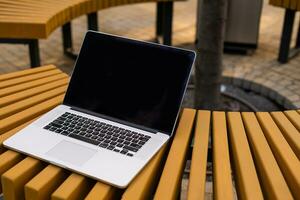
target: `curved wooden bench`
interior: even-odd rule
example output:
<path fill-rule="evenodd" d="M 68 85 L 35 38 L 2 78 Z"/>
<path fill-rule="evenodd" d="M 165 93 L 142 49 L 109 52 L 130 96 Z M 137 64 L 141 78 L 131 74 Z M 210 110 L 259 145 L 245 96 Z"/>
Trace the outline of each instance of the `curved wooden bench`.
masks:
<path fill-rule="evenodd" d="M 1 179 L 0 195 L 2 191 L 5 200 L 17 200 L 21 199 L 36 200 L 52 199 L 57 200 L 85 199 L 89 200 L 108 199 L 139 199 L 143 200 L 148 199 L 166 200 L 179 198 L 181 188 L 181 182 L 186 162 L 191 151 L 191 164 L 187 194 L 187 199 L 204 200 L 206 193 L 206 175 L 207 162 L 212 162 L 213 188 L 213 199 L 232 200 L 235 196 L 239 199 L 300 199 L 300 110 L 295 110 L 280 112 L 241 112 L 215 112 L 190 109 L 182 109 L 175 135 L 155 156 L 150 162 L 126 189 L 122 190 L 103 183 L 98 182 L 55 166 L 4 148 L 2 142 L 44 113 L 62 102 L 69 79 L 68 76 L 52 65 L 6 74 L 0 75 L 0 173 Z M 209 138 L 213 139 L 209 146 Z M 210 153 L 210 148 L 212 148 L 212 157 Z"/>
<path fill-rule="evenodd" d="M 292 37 L 294 23 L 295 15 L 297 11 L 300 11 L 300 1 L 298 0 L 269 0 L 270 4 L 285 9 L 285 13 L 283 26 L 282 31 L 280 44 L 278 56 L 278 61 L 281 63 L 287 63 L 289 59 L 297 55 L 300 51 L 300 23 L 295 44 L 294 48 L 290 49 L 290 45 Z"/>
<path fill-rule="evenodd" d="M 171 45 L 171 32 L 172 20 L 173 0 L 92 0 L 43 0 L 39 1 L 31 0 L 16 0 L 12 1 L 8 0 L 0 0 L 0 43 L 22 43 L 29 44 L 31 61 L 32 67 L 40 66 L 38 43 L 38 39 L 46 39 L 56 28 L 63 26 L 63 37 L 64 53 L 68 53 L 72 48 L 71 26 L 70 25 L 71 20 L 83 15 L 88 15 L 88 29 L 93 30 L 98 30 L 97 15 L 97 11 L 111 7 L 136 3 L 157 2 L 157 37 L 163 36 L 163 40 L 164 44 Z"/>

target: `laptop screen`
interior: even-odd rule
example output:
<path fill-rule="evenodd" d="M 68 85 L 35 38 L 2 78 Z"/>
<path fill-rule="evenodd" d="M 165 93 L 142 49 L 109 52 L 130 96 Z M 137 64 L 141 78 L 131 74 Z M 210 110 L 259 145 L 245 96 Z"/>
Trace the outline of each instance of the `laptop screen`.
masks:
<path fill-rule="evenodd" d="M 89 31 L 86 35 L 77 60 L 66 95 L 64 100 L 64 104 L 90 111 L 105 116 L 156 130 L 168 134 L 172 133 L 178 114 L 192 66 L 195 56 L 194 52 L 155 44 L 142 42 L 110 35 Z"/>

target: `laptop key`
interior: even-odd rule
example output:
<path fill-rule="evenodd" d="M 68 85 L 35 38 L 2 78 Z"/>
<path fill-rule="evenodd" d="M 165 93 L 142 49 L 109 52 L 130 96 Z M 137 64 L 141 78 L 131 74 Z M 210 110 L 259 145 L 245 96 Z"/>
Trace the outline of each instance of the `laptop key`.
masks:
<path fill-rule="evenodd" d="M 124 154 L 125 154 L 129 151 L 127 150 L 123 150 L 119 153 Z"/>
<path fill-rule="evenodd" d="M 79 135 L 74 134 L 71 134 L 67 136 L 77 139 L 78 139 L 85 142 L 96 145 L 98 145 L 101 143 L 99 141 L 90 139 Z"/>
<path fill-rule="evenodd" d="M 121 148 L 122 146 L 123 148 L 124 144 L 119 144 L 121 143 L 117 144 L 116 146 Z"/>
<path fill-rule="evenodd" d="M 132 157 L 134 155 L 132 153 L 128 153 L 125 155 Z"/>
<path fill-rule="evenodd" d="M 50 129 L 51 126 L 49 125 L 48 125 L 43 128 L 47 130 Z"/>
<path fill-rule="evenodd" d="M 112 151 L 119 152 L 121 151 L 119 149 L 115 149 Z"/>
<path fill-rule="evenodd" d="M 70 133 L 68 131 L 64 131 L 60 133 L 63 135 L 68 135 Z"/>
<path fill-rule="evenodd" d="M 134 151 L 132 152 L 136 152 L 139 150 L 135 148 L 127 145 L 126 144 L 123 148 L 127 150 Z"/>
<path fill-rule="evenodd" d="M 99 146 L 103 148 L 105 148 L 109 145 L 107 144 L 100 144 Z"/>
<path fill-rule="evenodd" d="M 114 146 L 108 146 L 107 149 L 112 150 L 116 147 Z"/>

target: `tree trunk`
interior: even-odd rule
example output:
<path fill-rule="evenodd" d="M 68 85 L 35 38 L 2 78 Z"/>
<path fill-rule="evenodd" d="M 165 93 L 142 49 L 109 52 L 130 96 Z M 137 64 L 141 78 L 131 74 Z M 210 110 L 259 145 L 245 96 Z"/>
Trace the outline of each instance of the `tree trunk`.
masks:
<path fill-rule="evenodd" d="M 224 38 L 225 22 L 227 14 L 227 0 L 199 0 L 200 5 L 198 14 L 199 26 L 198 34 L 197 39 L 197 52 L 198 52 L 195 69 L 195 108 L 200 109 L 205 109 L 216 110 L 220 108 L 220 88 L 222 72 L 222 65 L 223 43 Z"/>

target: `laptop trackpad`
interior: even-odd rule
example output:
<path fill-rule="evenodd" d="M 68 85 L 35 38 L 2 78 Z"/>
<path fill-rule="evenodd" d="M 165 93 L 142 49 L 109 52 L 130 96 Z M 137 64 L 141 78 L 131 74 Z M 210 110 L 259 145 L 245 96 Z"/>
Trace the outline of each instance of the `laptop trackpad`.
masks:
<path fill-rule="evenodd" d="M 93 149 L 77 144 L 67 141 L 64 140 L 59 143 L 55 145 L 52 149 L 49 150 L 46 154 L 57 159 L 76 165 L 82 165 L 86 162 L 94 155 L 98 152 L 97 151 Z"/>

